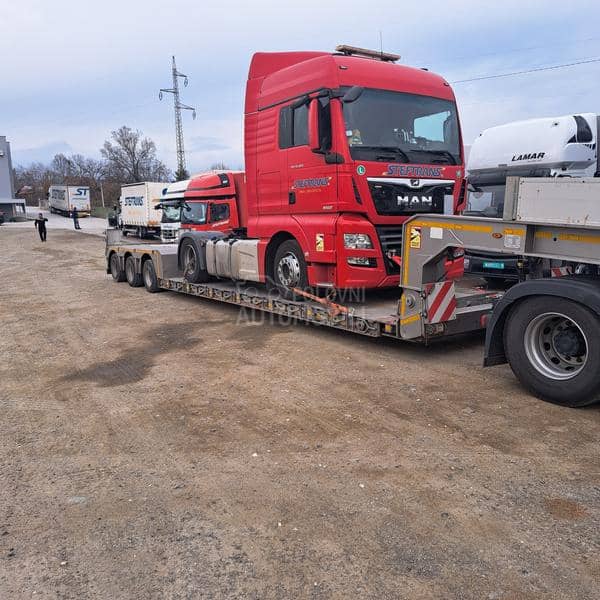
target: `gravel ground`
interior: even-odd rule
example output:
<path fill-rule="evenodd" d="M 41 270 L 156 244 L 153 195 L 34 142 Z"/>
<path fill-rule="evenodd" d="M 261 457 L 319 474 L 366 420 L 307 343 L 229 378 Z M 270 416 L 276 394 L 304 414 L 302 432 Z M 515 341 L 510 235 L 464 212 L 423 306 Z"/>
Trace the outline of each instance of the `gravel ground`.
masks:
<path fill-rule="evenodd" d="M 576 410 L 548 405 L 525 394 L 507 367 L 481 368 L 482 336 L 473 336 L 429 348 L 363 338 L 310 326 L 262 322 L 229 306 L 167 293 L 153 295 L 112 281 L 104 272 L 102 239 L 51 228 L 43 246 L 32 231 L 2 226 L 0 230 L 0 453 L 0 598 L 7 598 L 175 598 L 452 598 L 479 599 L 600 598 L 600 461 L 598 457 L 599 408 Z"/>

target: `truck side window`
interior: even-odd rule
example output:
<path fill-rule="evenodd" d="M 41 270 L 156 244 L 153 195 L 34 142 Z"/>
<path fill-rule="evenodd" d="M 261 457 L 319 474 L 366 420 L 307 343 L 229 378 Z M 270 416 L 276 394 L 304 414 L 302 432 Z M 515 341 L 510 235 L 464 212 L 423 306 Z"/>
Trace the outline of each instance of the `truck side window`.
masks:
<path fill-rule="evenodd" d="M 300 146 L 308 144 L 308 104 L 304 104 L 293 111 L 293 146 Z"/>
<path fill-rule="evenodd" d="M 229 204 L 223 203 L 215 203 L 211 205 L 210 214 L 210 222 L 215 222 L 224 221 L 229 219 L 230 213 Z"/>
<path fill-rule="evenodd" d="M 204 202 L 187 202 L 181 212 L 181 222 L 185 224 L 205 224 L 206 220 L 207 204 Z"/>
<path fill-rule="evenodd" d="M 289 106 L 281 108 L 279 122 L 279 147 L 282 149 L 308 144 L 308 105 L 305 104 L 294 109 Z"/>

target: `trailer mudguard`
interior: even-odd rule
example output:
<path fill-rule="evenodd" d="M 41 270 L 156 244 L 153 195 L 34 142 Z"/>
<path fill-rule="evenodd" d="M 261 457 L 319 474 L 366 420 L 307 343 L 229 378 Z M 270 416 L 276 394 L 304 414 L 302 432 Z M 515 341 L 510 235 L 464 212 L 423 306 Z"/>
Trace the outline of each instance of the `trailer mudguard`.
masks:
<path fill-rule="evenodd" d="M 492 366 L 506 363 L 503 335 L 505 323 L 510 310 L 514 303 L 531 296 L 552 296 L 570 299 L 588 308 L 600 316 L 600 280 L 579 276 L 568 276 L 564 277 L 549 278 L 529 280 L 519 283 L 509 289 L 495 307 L 487 325 L 484 354 L 484 366 Z"/>
<path fill-rule="evenodd" d="M 183 242 L 187 239 L 191 239 L 197 250 L 197 255 L 202 263 L 201 268 L 206 270 L 206 256 L 204 248 L 207 241 L 225 238 L 225 234 L 219 231 L 207 231 L 181 230 L 178 247 L 178 266 L 181 270 L 183 266 L 181 263 L 181 249 Z"/>

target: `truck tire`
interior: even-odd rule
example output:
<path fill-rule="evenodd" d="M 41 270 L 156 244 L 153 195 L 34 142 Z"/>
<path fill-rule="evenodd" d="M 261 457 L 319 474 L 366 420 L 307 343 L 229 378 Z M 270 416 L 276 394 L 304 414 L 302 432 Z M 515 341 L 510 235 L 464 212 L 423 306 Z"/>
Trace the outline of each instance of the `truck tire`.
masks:
<path fill-rule="evenodd" d="M 600 317 L 579 303 L 559 297 L 537 296 L 528 298 L 516 304 L 510 312 L 504 330 L 504 346 L 506 356 L 513 372 L 523 385 L 541 399 L 567 407 L 581 407 L 600 401 Z"/>
<path fill-rule="evenodd" d="M 128 256 L 125 262 L 125 272 L 127 281 L 131 287 L 141 287 L 143 284 L 142 277 L 141 273 L 137 272 L 136 267 L 135 260 L 133 256 Z"/>
<path fill-rule="evenodd" d="M 200 250 L 198 246 L 192 239 L 187 238 L 182 241 L 180 249 L 181 266 L 182 266 L 184 279 L 188 282 L 193 283 L 206 283 L 209 279 L 209 275 L 207 269 L 202 267 L 205 261 L 202 261 L 199 254 Z"/>
<path fill-rule="evenodd" d="M 124 282 L 126 279 L 125 270 L 121 267 L 121 263 L 117 254 L 113 253 L 110 258 L 109 265 L 111 274 L 115 282 Z"/>
<path fill-rule="evenodd" d="M 277 249 L 273 263 L 273 287 L 279 290 L 280 294 L 285 298 L 291 300 L 301 300 L 305 298 L 293 293 L 290 288 L 298 288 L 304 291 L 308 286 L 308 281 L 306 263 L 303 252 L 297 241 L 292 239 L 284 241 Z"/>
<path fill-rule="evenodd" d="M 156 293 L 162 291 L 162 290 L 159 286 L 158 280 L 155 268 L 152 259 L 148 259 L 143 262 L 142 268 L 142 272 L 143 282 L 145 287 L 148 292 L 152 293 Z"/>

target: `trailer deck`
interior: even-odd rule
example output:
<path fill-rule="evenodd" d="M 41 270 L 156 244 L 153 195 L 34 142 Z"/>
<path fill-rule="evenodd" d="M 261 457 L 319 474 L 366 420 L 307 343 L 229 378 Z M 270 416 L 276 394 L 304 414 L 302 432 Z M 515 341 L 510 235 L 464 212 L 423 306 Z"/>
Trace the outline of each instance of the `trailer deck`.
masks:
<path fill-rule="evenodd" d="M 283 299 L 277 291 L 269 290 L 262 284 L 214 280 L 207 283 L 191 283 L 186 281 L 177 263 L 177 249 L 176 245 L 134 243 L 126 242 L 117 231 L 108 230 L 107 259 L 111 253 L 116 253 L 123 262 L 130 256 L 134 257 L 139 269 L 145 259 L 152 259 L 161 289 L 232 304 L 245 308 L 275 314 L 286 318 L 334 328 L 372 337 L 386 336 L 401 339 L 400 322 L 400 290 L 364 291 L 352 292 L 330 301 L 323 299 L 323 304 L 314 300 L 296 301 Z M 484 316 L 489 314 L 503 293 L 496 291 L 488 291 L 479 286 L 476 279 L 461 281 L 454 291 L 456 299 L 455 323 L 448 322 L 444 329 L 426 330 L 424 335 L 407 340 L 424 343 L 442 332 L 451 335 L 484 328 Z"/>

